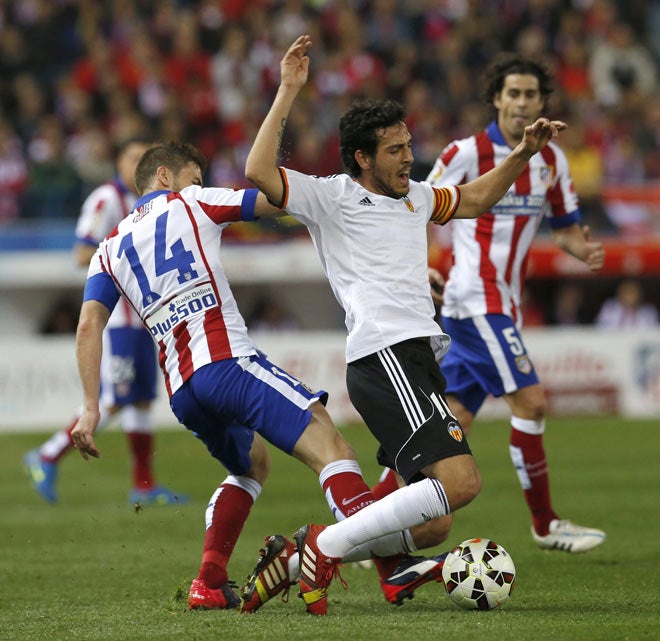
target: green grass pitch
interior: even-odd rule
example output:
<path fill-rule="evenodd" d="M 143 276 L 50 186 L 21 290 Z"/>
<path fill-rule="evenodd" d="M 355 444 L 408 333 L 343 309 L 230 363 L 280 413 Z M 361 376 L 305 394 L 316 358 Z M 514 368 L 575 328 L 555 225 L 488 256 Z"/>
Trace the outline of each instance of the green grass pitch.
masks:
<path fill-rule="evenodd" d="M 531 540 L 527 510 L 508 455 L 508 429 L 505 422 L 476 422 L 470 441 L 485 482 L 481 494 L 471 505 L 457 513 L 448 547 L 472 536 L 492 537 L 509 551 L 517 567 L 516 589 L 505 608 L 488 612 L 463 612 L 451 603 L 440 584 L 427 584 L 400 608 L 387 604 L 379 591 L 376 572 L 347 565 L 342 572 L 349 590 L 334 582 L 330 591 L 328 617 L 310 617 L 293 591 L 287 604 L 275 599 L 253 616 L 240 616 L 233 611 L 189 612 L 184 605 L 188 587 L 200 562 L 206 501 L 224 477 L 223 469 L 208 456 L 202 444 L 182 429 L 160 431 L 157 440 L 156 462 L 159 481 L 192 496 L 190 505 L 134 511 L 127 504 L 129 470 L 124 436 L 115 430 L 98 435 L 102 459 L 86 462 L 73 452 L 60 464 L 59 505 L 46 505 L 32 490 L 22 469 L 22 454 L 42 441 L 44 434 L 0 435 L 0 638 L 10 641 L 92 641 L 329 640 L 584 641 L 655 640 L 659 635 L 660 551 L 660 423 L 616 418 L 549 419 L 546 443 L 555 506 L 567 519 L 606 530 L 609 538 L 601 547 L 585 555 L 540 551 Z M 330 514 L 314 474 L 298 462 L 274 452 L 273 472 L 251 514 L 230 564 L 230 577 L 240 585 L 254 565 L 265 535 L 278 532 L 289 534 L 306 522 L 329 522 Z M 367 482 L 374 483 L 379 475 L 373 439 L 362 426 L 343 429 L 357 451 Z"/>

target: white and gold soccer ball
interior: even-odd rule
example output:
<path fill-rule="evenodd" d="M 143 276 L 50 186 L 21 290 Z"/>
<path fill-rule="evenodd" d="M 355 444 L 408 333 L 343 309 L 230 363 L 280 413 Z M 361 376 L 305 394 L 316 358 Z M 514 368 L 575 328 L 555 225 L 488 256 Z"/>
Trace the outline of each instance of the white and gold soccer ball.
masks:
<path fill-rule="evenodd" d="M 453 549 L 446 557 L 442 572 L 445 588 L 451 600 L 463 609 L 474 609 L 487 610 L 501 606 L 508 600 L 514 586 L 516 574 L 514 563 L 506 550 L 494 541 L 484 538 L 475 538 L 464 541 Z"/>

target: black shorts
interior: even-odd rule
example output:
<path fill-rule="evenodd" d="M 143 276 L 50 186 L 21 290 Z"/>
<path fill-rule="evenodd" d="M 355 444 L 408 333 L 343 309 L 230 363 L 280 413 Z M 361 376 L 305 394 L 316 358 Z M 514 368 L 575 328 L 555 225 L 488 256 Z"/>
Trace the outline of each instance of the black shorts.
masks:
<path fill-rule="evenodd" d="M 418 338 L 404 341 L 348 364 L 346 378 L 349 398 L 380 445 L 378 456 L 379 463 L 396 470 L 407 483 L 421 479 L 421 469 L 436 461 L 458 455 L 471 453 L 466 437 L 457 421 L 451 413 L 444 397 L 445 383 L 427 338 Z"/>

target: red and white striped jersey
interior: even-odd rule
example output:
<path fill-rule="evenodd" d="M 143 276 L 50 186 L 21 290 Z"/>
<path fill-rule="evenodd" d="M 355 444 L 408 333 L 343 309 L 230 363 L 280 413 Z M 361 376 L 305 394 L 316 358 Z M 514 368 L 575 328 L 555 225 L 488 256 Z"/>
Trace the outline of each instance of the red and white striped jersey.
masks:
<path fill-rule="evenodd" d="M 131 191 L 117 179 L 95 188 L 85 200 L 82 206 L 75 230 L 76 242 L 96 247 L 128 214 L 132 209 L 137 199 L 137 195 Z M 107 328 L 128 327 L 142 327 L 141 321 L 128 302 L 122 300 L 116 306 L 108 322 Z"/>
<path fill-rule="evenodd" d="M 570 176 L 566 156 L 556 144 L 550 143 L 530 160 L 526 168 L 497 205 L 476 219 L 452 219 L 451 224 L 453 263 L 444 291 L 443 316 L 460 319 L 485 314 L 502 314 L 512 317 L 518 325 L 522 324 L 520 305 L 529 249 L 543 217 L 547 217 L 551 227 L 558 228 L 569 226 L 579 221 L 578 201 Z M 511 151 L 494 121 L 486 129 L 477 135 L 450 143 L 438 158 L 427 180 L 436 187 L 462 184 L 473 180 L 502 162 Z"/>
<path fill-rule="evenodd" d="M 228 283 L 221 261 L 221 231 L 232 222 L 253 219 L 257 190 L 238 190 L 190 186 L 178 193 L 159 191 L 141 197 L 133 210 L 100 245 L 90 264 L 84 300 L 100 300 L 111 309 L 120 293 L 128 300 L 152 335 L 158 347 L 159 361 L 170 397 L 198 368 L 212 362 L 256 353 Z"/>

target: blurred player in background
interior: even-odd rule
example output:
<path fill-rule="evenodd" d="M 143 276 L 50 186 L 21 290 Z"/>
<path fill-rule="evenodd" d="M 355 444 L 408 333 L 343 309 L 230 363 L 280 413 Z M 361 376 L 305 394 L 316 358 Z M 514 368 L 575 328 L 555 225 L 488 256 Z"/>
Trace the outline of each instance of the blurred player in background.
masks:
<path fill-rule="evenodd" d="M 129 494 L 129 503 L 168 505 L 187 501 L 186 497 L 156 483 L 153 468 L 154 437 L 151 405 L 157 394 L 157 366 L 154 345 L 150 335 L 130 305 L 123 303 L 115 308 L 103 337 L 103 355 L 100 400 L 102 411 L 100 424 L 104 425 L 120 412 L 123 430 L 126 434 L 132 458 L 132 489 Z M 92 191 L 83 204 L 77 225 L 74 257 L 78 266 L 87 268 L 101 240 L 115 228 L 131 211 L 136 200 L 134 173 L 139 160 L 150 145 L 146 139 L 130 139 L 119 147 L 116 156 L 117 173 L 114 179 Z M 59 461 L 72 447 L 71 433 L 81 414 L 77 414 L 67 429 L 57 432 L 37 449 L 28 452 L 23 460 L 36 491 L 49 503 L 57 501 L 56 485 Z"/>
<path fill-rule="evenodd" d="M 506 399 L 511 411 L 510 454 L 532 516 L 532 539 L 542 548 L 578 553 L 590 550 L 605 541 L 604 531 L 576 525 L 559 517 L 551 502 L 548 469 L 543 443 L 547 406 L 544 392 L 520 334 L 523 321 L 520 306 L 529 246 L 543 218 L 547 217 L 554 238 L 561 249 L 585 263 L 591 271 L 601 270 L 604 260 L 603 244 L 591 240 L 588 226 L 581 227 L 579 207 L 565 155 L 553 142 L 530 160 L 528 166 L 500 202 L 476 220 L 452 220 L 452 248 L 454 262 L 443 292 L 442 325 L 453 341 L 440 366 L 447 383 L 447 399 L 451 410 L 467 433 L 488 394 Z M 507 53 L 497 58 L 487 72 L 486 101 L 495 108 L 496 120 L 478 135 L 450 143 L 441 154 L 427 179 L 435 187 L 462 184 L 474 180 L 502 162 L 522 139 L 525 129 L 544 109 L 551 90 L 549 73 L 541 64 Z M 449 521 L 438 520 L 426 529 L 435 529 L 436 544 L 447 538 Z M 374 490 L 376 496 L 386 493 L 394 484 L 391 471 Z"/>

